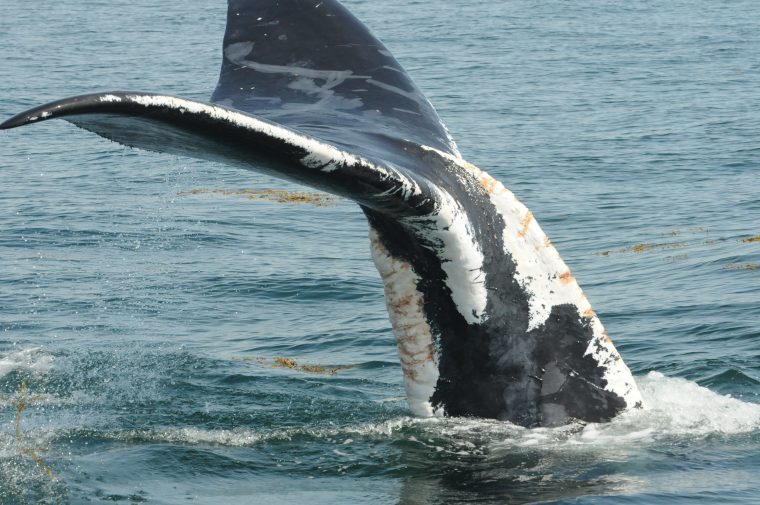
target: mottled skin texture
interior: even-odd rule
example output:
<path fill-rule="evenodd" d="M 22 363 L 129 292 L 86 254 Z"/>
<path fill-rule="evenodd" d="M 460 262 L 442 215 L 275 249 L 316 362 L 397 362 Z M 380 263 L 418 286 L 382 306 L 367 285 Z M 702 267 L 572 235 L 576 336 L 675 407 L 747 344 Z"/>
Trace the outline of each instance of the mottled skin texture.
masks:
<path fill-rule="evenodd" d="M 580 315 L 577 306 L 567 305 L 554 307 L 546 323 L 528 332 L 528 295 L 514 279 L 514 263 L 503 251 L 503 242 L 490 231 L 503 229 L 504 225 L 483 192 L 475 186 L 464 188 L 458 185 L 448 187 L 460 190 L 470 216 L 478 216 L 474 221 L 485 258 L 484 266 L 486 286 L 488 290 L 487 319 L 483 324 L 467 324 L 452 300 L 440 262 L 428 248 L 393 220 L 365 209 L 366 214 L 391 253 L 410 262 L 423 281 L 417 287 L 424 295 L 426 312 L 437 339 L 440 377 L 432 400 L 433 406 L 443 408 L 446 415 L 495 418 L 526 426 L 563 424 L 574 418 L 593 422 L 609 420 L 626 407 L 625 401 L 615 394 L 601 389 L 606 385 L 603 368 L 589 355 L 583 355 L 594 336 L 589 319 Z M 547 370 L 552 380 L 544 382 Z"/>
<path fill-rule="evenodd" d="M 505 221 L 489 198 L 489 186 L 459 165 L 457 150 L 429 102 L 383 45 L 337 1 L 269 0 L 230 0 L 222 70 L 212 101 L 221 107 L 214 109 L 200 103 L 194 113 L 170 100 L 143 93 L 117 92 L 76 97 L 35 108 L 6 121 L 0 127 L 10 128 L 58 116 L 111 140 L 134 147 L 219 161 L 267 173 L 350 198 L 359 204 L 390 254 L 410 264 L 420 279 L 416 287 L 423 296 L 423 309 L 431 330 L 440 377 L 429 399 L 433 407 L 450 416 L 474 416 L 507 420 L 526 426 L 563 424 L 573 419 L 604 422 L 630 406 L 621 396 L 606 390 L 605 369 L 587 352 L 595 337 L 590 317 L 571 304 L 555 305 L 546 321 L 530 331 L 529 294 L 516 278 L 516 264 L 502 240 Z M 425 231 L 405 225 L 405 218 L 426 216 L 442 206 L 439 188 L 453 197 L 472 226 L 470 241 L 482 252 L 482 277 L 487 293 L 485 312 L 478 323 L 468 323 L 454 300 L 441 257 L 441 244 L 432 243 Z M 291 138 L 312 139 L 360 157 L 362 161 L 332 165 L 309 162 L 313 152 Z M 284 137 L 265 128 L 269 123 L 287 127 Z M 245 122 L 246 117 L 264 120 L 252 126 Z"/>

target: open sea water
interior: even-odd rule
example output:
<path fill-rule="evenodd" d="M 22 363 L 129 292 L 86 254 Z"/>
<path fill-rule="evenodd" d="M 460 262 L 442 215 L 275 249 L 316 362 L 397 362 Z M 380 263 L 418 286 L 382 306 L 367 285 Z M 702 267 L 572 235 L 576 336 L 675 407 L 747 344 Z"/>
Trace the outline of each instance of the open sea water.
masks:
<path fill-rule="evenodd" d="M 379 277 L 370 259 L 365 220 L 355 203 L 335 199 L 316 205 L 275 191 L 309 191 L 273 178 L 211 163 L 126 149 L 60 121 L 0 133 L 0 503 L 314 504 L 593 503 L 759 503 L 760 483 L 760 4 L 754 0 L 511 1 L 345 0 L 345 4 L 385 42 L 437 108 L 466 158 L 501 180 L 529 206 L 573 270 L 639 383 L 649 407 L 606 423 L 529 430 L 485 419 L 411 419 Z M 65 96 L 112 89 L 144 90 L 207 100 L 217 79 L 226 9 L 224 0 L 64 0 L 49 2 L 0 1 L 0 113 L 4 119 L 28 107 Z"/>

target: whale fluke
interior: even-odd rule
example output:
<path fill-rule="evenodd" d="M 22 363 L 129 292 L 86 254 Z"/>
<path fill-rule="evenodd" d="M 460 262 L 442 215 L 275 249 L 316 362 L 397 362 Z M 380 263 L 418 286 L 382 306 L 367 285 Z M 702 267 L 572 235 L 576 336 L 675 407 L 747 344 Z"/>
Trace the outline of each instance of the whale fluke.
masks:
<path fill-rule="evenodd" d="M 126 146 L 226 163 L 283 178 L 351 199 L 360 205 L 368 220 L 372 257 L 384 282 L 386 302 L 398 348 L 410 410 L 418 416 L 446 415 L 497 418 L 525 426 L 556 425 L 576 420 L 598 422 L 643 405 L 637 385 L 573 276 L 530 212 L 505 186 L 463 159 L 433 107 L 388 50 L 336 0 L 229 0 L 220 79 L 209 103 L 137 91 L 95 93 L 60 100 L 26 111 L 0 124 L 2 130 L 58 117 Z"/>

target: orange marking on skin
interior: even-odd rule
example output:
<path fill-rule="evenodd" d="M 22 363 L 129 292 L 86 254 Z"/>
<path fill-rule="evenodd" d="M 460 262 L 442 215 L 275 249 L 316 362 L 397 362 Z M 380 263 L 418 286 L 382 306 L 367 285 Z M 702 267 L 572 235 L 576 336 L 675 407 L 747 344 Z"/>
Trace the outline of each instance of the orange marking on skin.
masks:
<path fill-rule="evenodd" d="M 528 228 L 533 218 L 533 214 L 529 211 L 525 216 L 521 222 L 522 229 L 518 233 L 518 237 L 523 237 L 527 234 Z"/>
<path fill-rule="evenodd" d="M 394 311 L 400 311 L 412 305 L 413 301 L 413 295 L 408 295 L 395 301 L 390 304 Z"/>
<path fill-rule="evenodd" d="M 479 171 L 479 169 L 473 164 L 465 160 L 462 160 L 461 163 L 463 167 L 472 172 Z"/>
<path fill-rule="evenodd" d="M 544 247 L 548 248 L 552 245 L 550 240 L 548 236 L 546 236 L 544 237 L 544 241 L 543 243 Z"/>
<path fill-rule="evenodd" d="M 590 309 L 585 310 L 582 315 L 589 318 L 593 318 L 596 315 L 594 310 L 592 308 L 588 308 Z"/>
<path fill-rule="evenodd" d="M 424 366 L 426 363 L 434 361 L 434 350 L 432 346 L 429 346 L 427 351 L 422 358 L 416 358 L 420 353 L 411 352 L 403 343 L 399 342 L 398 348 L 400 357 L 402 362 L 402 369 L 404 376 L 415 382 L 418 382 L 420 370 L 419 367 Z"/>
<path fill-rule="evenodd" d="M 480 177 L 480 181 L 485 190 L 489 193 L 493 193 L 497 184 L 497 181 L 488 175 L 484 174 Z"/>
<path fill-rule="evenodd" d="M 408 325 L 398 325 L 394 327 L 396 329 L 400 331 L 400 335 L 397 336 L 397 344 L 405 346 L 410 345 L 415 345 L 418 336 L 415 332 L 417 325 L 413 324 Z"/>
<path fill-rule="evenodd" d="M 402 367 L 402 371 L 405 377 L 413 382 L 417 382 L 418 377 L 418 373 L 413 367 L 409 366 L 410 367 Z"/>
<path fill-rule="evenodd" d="M 568 269 L 566 272 L 562 273 L 559 277 L 560 281 L 562 284 L 566 284 L 570 283 L 573 279 L 573 278 L 570 271 Z"/>

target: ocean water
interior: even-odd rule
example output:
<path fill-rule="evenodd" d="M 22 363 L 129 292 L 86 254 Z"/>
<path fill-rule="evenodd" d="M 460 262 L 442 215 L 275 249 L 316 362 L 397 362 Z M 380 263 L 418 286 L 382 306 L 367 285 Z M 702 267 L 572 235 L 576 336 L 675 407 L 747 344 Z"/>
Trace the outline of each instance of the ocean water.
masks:
<path fill-rule="evenodd" d="M 200 161 L 125 149 L 59 121 L 0 133 L 0 503 L 330 503 L 424 504 L 481 503 L 756 503 L 760 494 L 760 83 L 760 4 L 753 1 L 560 1 L 460 2 L 346 0 L 345 4 L 383 40 L 433 102 L 466 158 L 501 180 L 527 204 L 569 264 L 639 382 L 648 407 L 606 423 L 528 430 L 500 422 L 472 419 L 419 420 L 409 416 L 380 280 L 370 260 L 365 221 L 357 206 L 345 200 L 282 202 L 267 190 L 309 191 L 262 175 Z M 0 0 L 0 115 L 5 118 L 28 107 L 65 96 L 112 89 L 145 90 L 206 100 L 216 83 L 226 8 L 224 1 L 70 0 L 35 3 Z"/>

